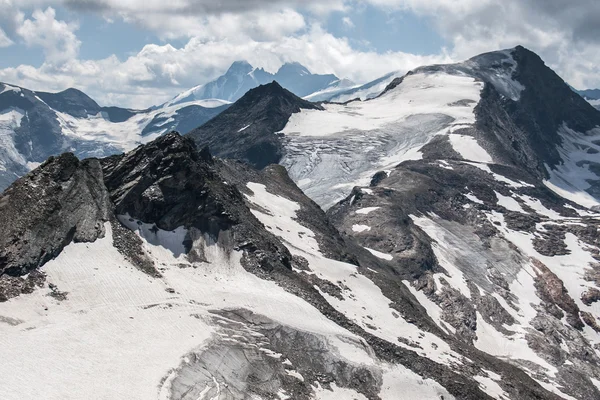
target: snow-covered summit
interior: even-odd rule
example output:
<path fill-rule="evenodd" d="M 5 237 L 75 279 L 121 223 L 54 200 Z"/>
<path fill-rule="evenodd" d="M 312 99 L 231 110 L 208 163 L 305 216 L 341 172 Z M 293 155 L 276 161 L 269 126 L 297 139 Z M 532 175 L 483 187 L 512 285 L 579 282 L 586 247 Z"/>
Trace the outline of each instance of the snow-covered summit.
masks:
<path fill-rule="evenodd" d="M 323 90 L 333 83 L 340 80 L 334 75 L 323 75 L 313 74 L 305 67 L 297 62 L 284 63 L 275 74 L 270 73 L 261 68 L 255 68 L 245 61 L 236 61 L 230 67 L 225 74 L 210 82 L 195 87 L 183 92 L 164 105 L 169 106 L 185 101 L 208 99 L 222 99 L 233 102 L 239 99 L 249 90 L 260 85 L 269 83 L 275 80 L 288 90 L 301 97 Z"/>

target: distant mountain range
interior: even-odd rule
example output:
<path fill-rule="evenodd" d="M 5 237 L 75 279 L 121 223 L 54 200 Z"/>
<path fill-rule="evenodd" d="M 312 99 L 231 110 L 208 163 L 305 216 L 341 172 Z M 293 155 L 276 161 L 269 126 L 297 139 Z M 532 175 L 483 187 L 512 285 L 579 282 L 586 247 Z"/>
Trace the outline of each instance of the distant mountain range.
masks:
<path fill-rule="evenodd" d="M 144 110 L 135 110 L 117 107 L 103 107 L 80 90 L 71 88 L 58 93 L 39 92 L 0 82 L 0 191 L 5 188 L 16 179 L 51 156 L 69 151 L 81 158 L 105 156 L 130 150 L 140 144 L 146 143 L 167 132 L 174 130 L 184 134 L 203 124 L 229 107 L 230 103 L 239 99 L 249 90 L 266 83 L 276 81 L 296 95 L 302 97 L 316 93 L 333 93 L 355 85 L 351 81 L 337 78 L 334 74 L 323 75 L 313 74 L 305 67 L 298 63 L 286 63 L 274 74 L 253 67 L 244 60 L 232 64 L 225 74 L 214 81 L 185 91 L 167 103 Z"/>
<path fill-rule="evenodd" d="M 152 140 L 168 131 L 174 130 L 186 132 L 202 124 L 228 107 L 229 102 L 221 100 L 204 100 L 181 103 L 175 106 L 144 110 L 134 110 L 116 107 L 102 107 L 84 93 L 76 89 L 68 89 L 59 93 L 37 92 L 0 82 L 0 191 L 8 186 L 11 182 L 51 156 L 69 151 L 81 158 L 105 156 L 129 150 L 138 145 Z"/>
<path fill-rule="evenodd" d="M 284 64 L 275 74 L 270 73 L 261 68 L 255 68 L 246 61 L 238 61 L 233 63 L 226 73 L 215 80 L 195 87 L 181 93 L 164 105 L 173 105 L 189 101 L 217 98 L 233 102 L 239 99 L 249 90 L 261 85 L 276 81 L 283 87 L 300 97 L 308 96 L 314 93 L 330 91 L 346 88 L 354 85 L 351 81 L 339 78 L 332 74 L 321 75 L 312 73 L 304 66 L 296 62 Z"/>
<path fill-rule="evenodd" d="M 291 94 L 312 102 L 334 102 L 343 103 L 355 99 L 366 100 L 376 98 L 395 80 L 404 76 L 400 71 L 392 72 L 366 84 L 358 85 L 347 79 L 341 79 L 332 74 L 313 74 L 304 66 L 296 62 L 284 64 L 274 75 L 261 68 L 255 68 L 246 61 L 237 61 L 232 64 L 225 74 L 215 80 L 183 92 L 166 103 L 143 110 L 138 110 L 116 107 L 103 107 L 83 92 L 73 88 L 57 93 L 38 92 L 0 82 L 0 191 L 48 157 L 66 151 L 71 151 L 80 158 L 105 156 L 130 150 L 140 144 L 146 143 L 167 132 L 174 130 L 184 134 L 202 125 L 222 112 L 252 89 L 275 81 Z M 583 90 L 579 91 L 573 89 L 595 107 L 600 109 L 600 89 Z M 204 135 L 212 129 L 214 124 L 203 129 Z M 254 124 L 245 134 L 249 135 L 258 125 Z M 286 120 L 292 112 L 286 112 L 282 121 Z"/>

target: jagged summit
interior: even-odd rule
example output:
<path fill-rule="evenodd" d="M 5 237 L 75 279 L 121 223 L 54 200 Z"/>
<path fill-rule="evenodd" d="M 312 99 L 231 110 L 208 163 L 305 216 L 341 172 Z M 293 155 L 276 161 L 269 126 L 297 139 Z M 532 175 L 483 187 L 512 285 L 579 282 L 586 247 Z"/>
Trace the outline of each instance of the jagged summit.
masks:
<path fill-rule="evenodd" d="M 238 61 L 236 61 L 232 63 L 232 64 L 229 68 L 226 73 L 227 75 L 240 74 L 246 74 L 250 72 L 254 69 L 251 64 L 246 61 L 242 60 Z"/>
<path fill-rule="evenodd" d="M 236 61 L 230 67 L 225 74 L 210 82 L 190 89 L 178 95 L 162 106 L 169 106 L 184 101 L 208 99 L 221 99 L 234 102 L 239 99 L 249 90 L 260 85 L 266 84 L 274 80 L 278 81 L 282 86 L 301 97 L 326 89 L 330 85 L 340 79 L 332 74 L 323 75 L 313 74 L 304 66 L 296 62 L 284 63 L 275 74 L 267 72 L 262 68 L 255 68 L 245 61 Z"/>

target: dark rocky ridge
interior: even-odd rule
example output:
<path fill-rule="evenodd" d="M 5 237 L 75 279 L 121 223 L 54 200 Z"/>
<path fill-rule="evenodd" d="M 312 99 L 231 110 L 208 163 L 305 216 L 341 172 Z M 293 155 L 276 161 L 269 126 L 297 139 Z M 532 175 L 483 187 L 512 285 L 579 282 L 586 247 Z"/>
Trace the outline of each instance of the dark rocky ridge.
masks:
<path fill-rule="evenodd" d="M 508 63 L 503 52 L 484 53 L 460 64 L 424 66 L 408 73 L 428 73 L 442 71 L 452 74 L 466 74 L 484 82 L 485 86 L 480 101 L 475 110 L 477 119 L 474 129 L 468 129 L 458 133 L 474 136 L 483 147 L 494 156 L 496 162 L 525 168 L 529 171 L 535 170 L 538 177 L 545 178 L 548 173 L 545 166 L 554 167 L 562 162 L 557 148 L 563 143 L 558 131 L 563 124 L 576 131 L 584 133 L 600 125 L 600 112 L 571 89 L 538 55 L 522 46 L 518 46 L 511 50 L 507 50 L 515 61 L 516 67 Z M 505 80 L 498 81 L 497 73 L 501 75 L 508 74 L 508 78 L 518 82 L 523 90 L 507 89 Z M 402 78 L 398 78 L 391 83 L 386 90 L 391 90 L 402 82 Z"/>
<path fill-rule="evenodd" d="M 36 170 L 16 182 L 0 196 L 0 276 L 5 275 L 19 276 L 41 266 L 46 262 L 55 257 L 72 241 L 81 242 L 91 242 L 104 235 L 104 224 L 108 219 L 112 208 L 103 181 L 102 169 L 98 160 L 91 159 L 79 161 L 73 154 L 67 153 L 56 158 L 52 157 Z"/>
<path fill-rule="evenodd" d="M 282 141 L 277 133 L 283 129 L 293 113 L 297 113 L 302 109 L 321 109 L 321 106 L 302 99 L 282 87 L 276 81 L 251 90 L 224 112 L 200 127 L 189 133 L 199 146 L 209 146 L 211 153 L 218 157 L 238 159 L 246 162 L 259 169 L 271 164 L 279 162 L 284 152 Z"/>
<path fill-rule="evenodd" d="M 525 87 L 517 104 L 510 104 L 506 107 L 508 112 L 517 125 L 526 132 L 529 145 L 535 150 L 541 161 L 546 162 L 551 167 L 560 163 L 561 159 L 555 147 L 562 142 L 557 132 L 563 123 L 575 131 L 584 133 L 600 125 L 600 112 L 571 90 L 569 86 L 553 71 L 548 67 L 538 55 L 518 45 L 512 53 L 513 57 L 518 64 L 513 78 L 522 83 Z"/>

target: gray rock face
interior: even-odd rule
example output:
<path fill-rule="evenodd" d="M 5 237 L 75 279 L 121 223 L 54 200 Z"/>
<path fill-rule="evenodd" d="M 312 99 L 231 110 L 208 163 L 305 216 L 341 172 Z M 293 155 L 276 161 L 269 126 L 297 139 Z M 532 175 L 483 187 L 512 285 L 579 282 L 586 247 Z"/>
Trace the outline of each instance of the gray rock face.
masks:
<path fill-rule="evenodd" d="M 72 241 L 81 242 L 91 242 L 104 235 L 104 224 L 108 219 L 112 209 L 103 179 L 102 169 L 98 160 L 79 161 L 73 154 L 67 153 L 55 158 L 51 158 L 36 170 L 14 184 L 0 196 L 0 276 L 5 275 L 19 276 L 39 267 L 60 253 L 64 247 Z"/>
<path fill-rule="evenodd" d="M 246 310 L 214 311 L 215 325 L 219 326 L 219 334 L 212 342 L 187 356 L 188 362 L 184 362 L 176 371 L 170 388 L 172 398 L 187 400 L 199 398 L 202 394 L 228 400 L 249 399 L 253 396 L 270 397 L 275 393 L 284 393 L 294 399 L 314 399 L 314 386 L 318 384 L 327 388 L 331 383 L 350 388 L 370 399 L 376 399 L 381 385 L 381 371 L 376 368 L 354 364 L 337 355 L 332 349 L 326 337 L 296 330 Z"/>

